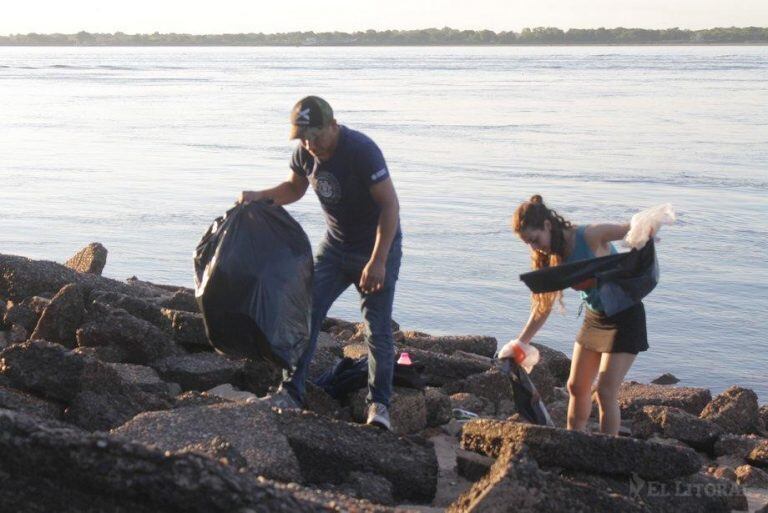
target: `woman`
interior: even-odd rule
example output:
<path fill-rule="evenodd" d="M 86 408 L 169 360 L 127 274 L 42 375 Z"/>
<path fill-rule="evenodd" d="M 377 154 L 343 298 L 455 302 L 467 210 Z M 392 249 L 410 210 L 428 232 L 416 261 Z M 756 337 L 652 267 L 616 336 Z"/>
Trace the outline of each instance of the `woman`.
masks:
<path fill-rule="evenodd" d="M 600 431 L 607 434 L 617 435 L 620 425 L 620 410 L 618 404 L 618 389 L 637 354 L 648 349 L 644 306 L 641 302 L 610 317 L 604 314 L 594 279 L 574 287 L 580 291 L 585 308 L 585 318 L 574 345 L 570 374 L 567 385 L 570 396 L 567 420 L 567 429 L 584 430 L 591 412 L 593 383 L 597 375 L 596 393 L 599 407 Z M 531 248 L 532 266 L 537 269 L 613 254 L 616 250 L 611 242 L 623 239 L 630 228 L 630 224 L 612 224 L 574 225 L 546 206 L 540 195 L 535 195 L 517 207 L 511 221 L 513 231 Z M 547 319 L 556 300 L 562 306 L 562 291 L 549 293 L 533 294 L 531 314 L 517 340 L 509 343 L 500 353 L 501 358 L 508 355 L 514 342 L 528 344 Z"/>

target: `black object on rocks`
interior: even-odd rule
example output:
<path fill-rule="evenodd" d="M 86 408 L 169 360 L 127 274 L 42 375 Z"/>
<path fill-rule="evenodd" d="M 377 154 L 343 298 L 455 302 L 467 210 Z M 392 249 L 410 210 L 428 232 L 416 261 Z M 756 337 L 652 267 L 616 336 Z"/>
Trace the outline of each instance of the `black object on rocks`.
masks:
<path fill-rule="evenodd" d="M 603 307 L 607 316 L 613 315 L 638 303 L 655 288 L 659 279 L 659 268 L 653 240 L 649 241 L 642 249 L 575 262 L 521 274 L 520 278 L 533 293 L 551 292 L 574 286 L 590 279 L 595 279 Z"/>
<path fill-rule="evenodd" d="M 265 201 L 237 205 L 215 220 L 201 239 L 194 256 L 196 297 L 205 322 L 206 332 L 212 344 L 218 351 L 232 356 L 271 360 L 285 368 L 294 367 L 309 341 L 313 268 L 311 247 L 307 236 L 299 224 L 282 207 L 269 205 Z"/>
<path fill-rule="evenodd" d="M 549 415 L 540 395 L 536 389 L 527 372 L 513 360 L 508 358 L 500 359 L 501 371 L 509 375 L 513 391 L 515 405 L 518 413 L 528 422 L 534 424 L 554 427 L 554 424 Z"/>

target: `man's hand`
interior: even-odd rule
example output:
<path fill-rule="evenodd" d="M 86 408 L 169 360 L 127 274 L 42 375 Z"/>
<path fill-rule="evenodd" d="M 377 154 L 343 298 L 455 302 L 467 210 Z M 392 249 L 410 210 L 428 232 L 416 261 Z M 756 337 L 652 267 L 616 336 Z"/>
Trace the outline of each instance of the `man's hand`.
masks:
<path fill-rule="evenodd" d="M 386 266 L 383 262 L 373 259 L 368 261 L 362 272 L 359 284 L 361 290 L 366 293 L 373 293 L 383 289 L 386 272 Z"/>
<path fill-rule="evenodd" d="M 242 191 L 238 198 L 237 203 L 246 203 L 258 201 L 264 196 L 262 191 Z"/>

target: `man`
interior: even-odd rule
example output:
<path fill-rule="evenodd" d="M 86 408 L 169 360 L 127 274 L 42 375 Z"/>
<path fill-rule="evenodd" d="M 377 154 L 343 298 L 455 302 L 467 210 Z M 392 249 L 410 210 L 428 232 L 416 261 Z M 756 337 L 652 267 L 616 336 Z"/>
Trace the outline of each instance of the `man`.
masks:
<path fill-rule="evenodd" d="M 316 255 L 313 288 L 313 303 L 309 347 L 301 357 L 293 374 L 285 371 L 281 388 L 273 397 L 273 402 L 286 407 L 298 407 L 303 401 L 308 368 L 315 351 L 321 325 L 332 303 L 353 283 L 359 292 L 369 351 L 369 366 L 367 423 L 391 430 L 388 408 L 391 395 L 395 353 L 391 324 L 392 307 L 402 254 L 398 199 L 383 156 L 377 145 L 365 135 L 338 124 L 328 103 L 317 96 L 308 96 L 299 101 L 291 112 L 291 138 L 300 141 L 293 154 L 290 164 L 291 172 L 287 180 L 272 189 L 242 192 L 239 201 L 244 202 L 271 199 L 275 204 L 285 205 L 301 199 L 311 183 L 320 201 L 326 217 L 327 231 Z"/>

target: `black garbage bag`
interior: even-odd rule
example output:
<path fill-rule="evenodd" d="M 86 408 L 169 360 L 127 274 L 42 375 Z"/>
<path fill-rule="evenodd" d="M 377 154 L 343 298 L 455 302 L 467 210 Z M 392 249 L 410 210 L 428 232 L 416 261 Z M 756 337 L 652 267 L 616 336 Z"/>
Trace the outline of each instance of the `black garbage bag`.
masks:
<path fill-rule="evenodd" d="M 500 360 L 500 370 L 508 375 L 512 384 L 514 400 L 517 411 L 523 419 L 529 423 L 554 427 L 554 424 L 535 386 L 531 380 L 527 372 L 512 359 L 506 358 Z"/>
<path fill-rule="evenodd" d="M 368 385 L 368 356 L 356 360 L 348 357 L 342 359 L 315 380 L 314 384 L 322 388 L 334 399 L 344 399 L 356 391 Z M 410 365 L 404 365 L 395 363 L 393 370 L 393 386 L 423 390 L 426 386 L 426 379 L 424 375 L 425 366 L 416 362 Z"/>
<path fill-rule="evenodd" d="M 520 274 L 520 278 L 533 293 L 551 292 L 574 286 L 592 278 L 596 279 L 596 284 L 606 316 L 611 316 L 638 303 L 655 288 L 659 279 L 659 266 L 652 238 L 643 248 L 623 253 L 579 261 Z"/>
<path fill-rule="evenodd" d="M 217 351 L 232 356 L 269 360 L 286 369 L 293 369 L 309 342 L 313 264 L 311 247 L 307 236 L 299 224 L 282 207 L 270 205 L 264 202 L 254 202 L 235 206 L 213 222 L 198 244 L 194 257 L 196 298 L 204 319 L 206 332 L 212 345 Z"/>

